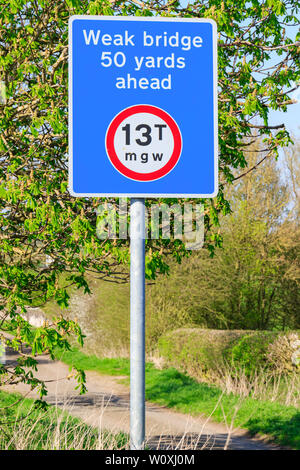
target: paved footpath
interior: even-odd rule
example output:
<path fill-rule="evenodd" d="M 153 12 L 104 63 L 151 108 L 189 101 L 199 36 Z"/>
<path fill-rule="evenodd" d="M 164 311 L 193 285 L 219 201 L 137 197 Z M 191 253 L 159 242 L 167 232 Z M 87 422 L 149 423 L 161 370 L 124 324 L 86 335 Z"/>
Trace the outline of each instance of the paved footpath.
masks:
<path fill-rule="evenodd" d="M 39 362 L 37 377 L 46 381 L 48 390 L 47 402 L 65 409 L 71 414 L 82 419 L 87 424 L 116 432 L 121 431 L 129 433 L 129 387 L 117 382 L 121 378 L 102 375 L 95 372 L 88 371 L 86 375 L 88 392 L 84 395 L 80 395 L 75 391 L 76 382 L 73 378 L 67 379 L 69 372 L 69 367 L 60 361 L 53 362 L 46 356 L 41 356 Z M 230 430 L 228 426 L 214 422 L 201 416 L 194 417 L 146 402 L 146 440 L 149 447 L 155 449 L 204 449 L 222 449 L 226 448 L 234 450 L 275 450 L 279 447 L 254 438 L 250 438 L 245 430 L 237 429 Z M 29 386 L 25 384 L 19 384 L 6 387 L 7 391 L 25 394 L 29 393 L 28 397 L 36 398 L 35 392 L 30 391 Z M 14 362 L 17 358 L 12 350 L 6 352 L 7 362 Z"/>

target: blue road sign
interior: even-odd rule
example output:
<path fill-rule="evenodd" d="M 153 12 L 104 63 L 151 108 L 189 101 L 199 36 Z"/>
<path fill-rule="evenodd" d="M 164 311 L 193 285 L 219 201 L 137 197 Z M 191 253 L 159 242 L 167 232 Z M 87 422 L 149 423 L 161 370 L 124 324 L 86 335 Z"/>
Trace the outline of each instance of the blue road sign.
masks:
<path fill-rule="evenodd" d="M 217 43 L 215 22 L 207 19 L 132 17 L 72 16 L 69 25 L 69 189 L 73 196 L 183 197 L 214 197 L 218 191 L 217 174 L 218 159 L 217 130 Z"/>

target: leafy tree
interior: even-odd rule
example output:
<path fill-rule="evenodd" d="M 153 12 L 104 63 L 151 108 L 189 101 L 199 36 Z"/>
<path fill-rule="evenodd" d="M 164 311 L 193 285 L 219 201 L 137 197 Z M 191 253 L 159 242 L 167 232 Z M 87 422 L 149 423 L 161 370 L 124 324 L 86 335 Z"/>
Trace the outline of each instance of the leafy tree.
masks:
<path fill-rule="evenodd" d="M 215 231 L 210 235 L 211 228 L 219 223 L 219 213 L 229 213 L 230 205 L 224 195 L 225 185 L 251 171 L 252 167 L 247 167 L 247 150 L 252 142 L 263 136 L 266 150 L 262 160 L 278 155 L 278 147 L 288 144 L 290 139 L 283 125 L 269 126 L 268 117 L 270 109 L 286 110 L 291 101 L 290 96 L 299 77 L 299 35 L 294 39 L 289 36 L 292 25 L 297 25 L 300 2 L 296 0 L 239 0 L 215 0 L 197 1 L 184 7 L 178 2 L 155 1 L 61 0 L 0 0 L 0 79 L 6 83 L 7 102 L 0 106 L 1 209 L 0 234 L 1 253 L 0 262 L 1 281 L 0 288 L 1 328 L 5 329 L 5 321 L 9 320 L 16 333 L 16 338 L 8 343 L 19 350 L 22 341 L 32 346 L 32 356 L 20 356 L 18 366 L 11 370 L 2 366 L 2 373 L 10 372 L 12 379 L 26 380 L 34 386 L 38 385 L 31 373 L 25 371 L 24 366 L 35 369 L 35 354 L 48 350 L 52 356 L 55 346 L 68 347 L 67 336 L 73 331 L 82 342 L 79 326 L 62 318 L 55 319 L 53 324 L 32 331 L 21 315 L 28 305 L 39 305 L 54 297 L 62 307 L 68 303 L 67 284 L 73 284 L 87 292 L 89 288 L 85 278 L 87 271 L 102 277 L 122 278 L 123 274 L 120 265 L 128 263 L 128 241 L 98 240 L 95 232 L 97 199 L 73 199 L 67 192 L 67 77 L 68 37 L 67 24 L 70 14 L 81 14 L 194 17 L 214 18 L 218 24 L 219 38 L 219 135 L 220 157 L 220 190 L 217 199 L 204 201 L 207 246 L 211 251 L 221 243 L 221 235 Z M 147 241 L 147 271 L 149 278 L 167 270 L 165 254 L 172 253 L 179 261 L 185 253 L 185 247 L 180 241 Z M 63 284 L 59 281 L 63 272 L 67 273 Z M 52 262 L 45 264 L 43 258 L 47 255 Z M 40 383 L 42 395 L 46 391 Z"/>

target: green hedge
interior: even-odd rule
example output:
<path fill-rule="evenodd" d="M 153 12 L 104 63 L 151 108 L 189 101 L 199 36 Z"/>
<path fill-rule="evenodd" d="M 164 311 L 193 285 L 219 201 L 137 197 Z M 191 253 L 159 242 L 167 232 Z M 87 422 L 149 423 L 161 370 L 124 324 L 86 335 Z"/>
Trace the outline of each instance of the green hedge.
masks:
<path fill-rule="evenodd" d="M 168 364 L 181 369 L 196 377 L 209 379 L 222 370 L 225 363 L 244 370 L 247 376 L 258 370 L 267 369 L 275 371 L 286 372 L 300 369 L 292 363 L 291 355 L 296 350 L 291 347 L 295 344 L 295 339 L 299 339 L 299 335 L 295 332 L 288 333 L 264 331 L 226 330 L 194 329 L 179 329 L 171 332 L 161 337 L 158 343 L 158 351 Z"/>

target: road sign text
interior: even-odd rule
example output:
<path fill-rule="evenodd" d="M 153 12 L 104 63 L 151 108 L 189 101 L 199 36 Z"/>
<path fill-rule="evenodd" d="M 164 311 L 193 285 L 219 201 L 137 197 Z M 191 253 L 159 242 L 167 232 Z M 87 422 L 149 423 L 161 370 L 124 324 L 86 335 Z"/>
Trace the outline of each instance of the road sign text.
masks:
<path fill-rule="evenodd" d="M 172 75 L 170 72 L 165 78 L 151 77 L 137 77 L 132 74 L 141 70 L 166 68 L 167 70 L 174 69 L 184 69 L 187 65 L 187 57 L 182 56 L 178 56 L 174 53 L 164 56 L 159 56 L 147 55 L 130 57 L 129 62 L 125 51 L 112 51 L 102 50 L 99 56 L 99 66 L 106 68 L 114 67 L 121 68 L 126 66 L 126 70 L 131 70 L 131 73 L 116 78 L 115 85 L 117 89 L 134 89 L 138 88 L 143 90 L 150 89 L 157 89 L 168 90 L 172 89 Z M 132 34 L 127 30 L 122 34 L 108 34 L 100 30 L 88 29 L 90 30 L 83 29 L 83 34 L 82 39 L 87 47 L 99 46 L 132 47 L 137 45 L 144 47 L 147 54 L 149 48 L 155 48 L 170 47 L 179 49 L 182 52 L 187 52 L 194 48 L 201 48 L 203 45 L 203 40 L 201 36 L 197 35 L 193 36 L 185 35 L 180 35 L 178 31 L 171 35 L 164 31 L 162 35 L 154 35 L 145 30 L 141 35 Z"/>

